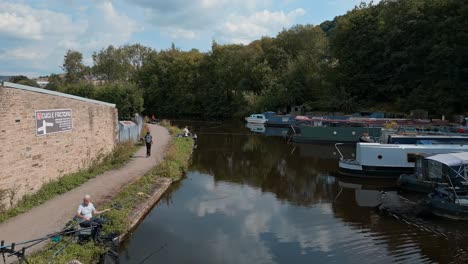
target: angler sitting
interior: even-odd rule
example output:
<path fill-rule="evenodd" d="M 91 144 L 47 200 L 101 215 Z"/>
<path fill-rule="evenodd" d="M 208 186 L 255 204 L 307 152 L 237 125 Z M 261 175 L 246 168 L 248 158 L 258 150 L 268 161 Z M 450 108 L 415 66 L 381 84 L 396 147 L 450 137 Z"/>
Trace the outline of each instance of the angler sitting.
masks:
<path fill-rule="evenodd" d="M 83 203 L 79 205 L 75 219 L 81 227 L 87 228 L 88 227 L 92 227 L 91 235 L 94 241 L 100 242 L 100 233 L 102 226 L 104 222 L 101 218 L 93 217 L 93 215 L 99 215 L 105 212 L 110 211 L 110 208 L 101 211 L 97 211 L 94 206 L 91 202 L 91 198 L 90 195 L 85 195 L 83 199 Z"/>

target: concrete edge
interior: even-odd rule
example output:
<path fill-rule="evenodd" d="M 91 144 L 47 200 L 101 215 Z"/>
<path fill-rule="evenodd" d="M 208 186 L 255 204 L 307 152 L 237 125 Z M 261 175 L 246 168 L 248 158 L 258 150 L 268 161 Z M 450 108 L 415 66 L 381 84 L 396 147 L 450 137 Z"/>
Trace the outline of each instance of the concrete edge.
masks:
<path fill-rule="evenodd" d="M 116 107 L 116 105 L 114 104 L 87 98 L 77 96 L 63 93 L 44 89 L 40 88 L 13 83 L 4 81 L 3 83 L 2 81 L 2 86 L 9 88 L 18 89 L 33 92 L 41 93 L 46 94 L 63 97 L 76 100 L 104 105 L 112 107 Z"/>
<path fill-rule="evenodd" d="M 139 224 L 156 205 L 169 188 L 174 181 L 167 178 L 162 178 L 157 181 L 161 186 L 155 189 L 147 200 L 143 203 L 138 205 L 139 208 L 135 212 L 130 218 L 130 224 L 128 229 L 123 233 L 119 237 L 121 242 L 126 239 L 131 232 L 136 229 Z"/>

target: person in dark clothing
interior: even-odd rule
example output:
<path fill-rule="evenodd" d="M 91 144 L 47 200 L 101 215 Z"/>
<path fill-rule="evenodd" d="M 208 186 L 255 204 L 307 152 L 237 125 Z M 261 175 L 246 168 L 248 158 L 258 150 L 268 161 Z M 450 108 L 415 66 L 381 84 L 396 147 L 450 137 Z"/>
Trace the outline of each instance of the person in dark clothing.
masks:
<path fill-rule="evenodd" d="M 146 142 L 147 153 L 147 157 L 150 157 L 151 155 L 151 145 L 153 144 L 152 135 L 151 137 L 149 130 L 144 138 L 145 144 Z"/>
<path fill-rule="evenodd" d="M 96 210 L 94 206 L 91 202 L 91 198 L 89 195 L 85 195 L 83 199 L 83 203 L 79 206 L 75 218 L 81 227 L 87 228 L 88 227 L 92 227 L 91 233 L 92 237 L 96 242 L 100 242 L 100 232 L 104 223 L 102 219 L 94 217 L 92 215 L 98 215 L 111 210 L 107 209 L 100 211 Z"/>

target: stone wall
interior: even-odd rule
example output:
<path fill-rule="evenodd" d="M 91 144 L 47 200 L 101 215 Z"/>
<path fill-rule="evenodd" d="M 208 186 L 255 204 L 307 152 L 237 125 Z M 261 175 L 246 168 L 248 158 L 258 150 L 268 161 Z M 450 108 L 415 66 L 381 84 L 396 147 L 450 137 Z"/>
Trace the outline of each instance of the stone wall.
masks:
<path fill-rule="evenodd" d="M 97 159 L 111 152 L 117 142 L 117 110 L 114 105 L 59 93 L 30 87 L 6 83 L 0 86 L 0 202 L 7 207 L 19 200 L 23 195 L 35 192 L 46 182 L 87 167 Z M 46 110 L 49 109 L 72 109 L 72 131 L 36 136 L 35 110 Z"/>

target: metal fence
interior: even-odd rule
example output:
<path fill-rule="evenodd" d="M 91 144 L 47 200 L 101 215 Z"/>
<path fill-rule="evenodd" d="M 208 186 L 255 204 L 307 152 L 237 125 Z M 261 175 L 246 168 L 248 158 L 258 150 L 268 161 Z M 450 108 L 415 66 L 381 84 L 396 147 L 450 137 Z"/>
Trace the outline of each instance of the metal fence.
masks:
<path fill-rule="evenodd" d="M 140 115 L 136 114 L 133 121 L 119 121 L 119 142 L 124 142 L 131 141 L 137 144 L 140 139 L 140 134 L 142 129 L 143 123 L 143 119 Z"/>

